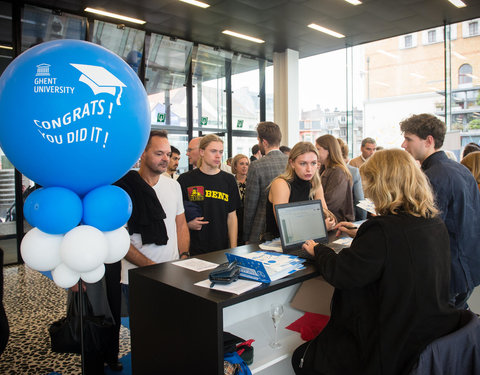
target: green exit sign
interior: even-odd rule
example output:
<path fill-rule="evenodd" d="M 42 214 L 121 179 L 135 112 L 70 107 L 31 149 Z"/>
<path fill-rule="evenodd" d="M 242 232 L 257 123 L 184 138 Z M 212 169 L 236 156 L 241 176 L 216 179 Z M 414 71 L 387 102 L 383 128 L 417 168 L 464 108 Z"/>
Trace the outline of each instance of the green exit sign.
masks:
<path fill-rule="evenodd" d="M 200 125 L 205 126 L 207 125 L 208 121 L 208 117 L 201 117 L 201 120 Z"/>
<path fill-rule="evenodd" d="M 237 120 L 237 128 L 243 128 L 244 120 Z"/>
<path fill-rule="evenodd" d="M 157 116 L 157 122 L 161 123 L 165 123 L 166 118 L 166 114 L 164 113 L 158 113 Z"/>

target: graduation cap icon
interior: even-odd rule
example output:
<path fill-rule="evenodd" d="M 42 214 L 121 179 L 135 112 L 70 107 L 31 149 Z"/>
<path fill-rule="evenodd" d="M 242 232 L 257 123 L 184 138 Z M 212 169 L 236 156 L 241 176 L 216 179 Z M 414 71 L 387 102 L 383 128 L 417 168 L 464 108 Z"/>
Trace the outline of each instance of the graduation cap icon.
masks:
<path fill-rule="evenodd" d="M 102 93 L 107 93 L 115 96 L 117 86 L 120 89 L 116 101 L 117 105 L 121 105 L 120 100 L 123 88 L 127 86 L 106 69 L 104 67 L 98 66 L 79 64 L 75 64 L 71 63 L 72 66 L 79 70 L 82 74 L 78 80 L 88 85 L 92 90 L 95 95 Z"/>

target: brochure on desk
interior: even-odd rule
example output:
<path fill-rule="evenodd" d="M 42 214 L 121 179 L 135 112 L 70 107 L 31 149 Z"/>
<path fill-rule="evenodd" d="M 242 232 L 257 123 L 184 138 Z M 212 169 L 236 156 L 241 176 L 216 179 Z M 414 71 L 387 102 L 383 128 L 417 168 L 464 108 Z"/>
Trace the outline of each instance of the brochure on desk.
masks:
<path fill-rule="evenodd" d="M 227 258 L 229 262 L 236 260 L 240 268 L 240 277 L 257 281 L 264 283 L 269 283 L 289 275 L 301 269 L 306 268 L 303 264 L 306 260 L 291 255 L 281 254 L 263 251 L 256 251 L 242 256 L 226 253 Z"/>

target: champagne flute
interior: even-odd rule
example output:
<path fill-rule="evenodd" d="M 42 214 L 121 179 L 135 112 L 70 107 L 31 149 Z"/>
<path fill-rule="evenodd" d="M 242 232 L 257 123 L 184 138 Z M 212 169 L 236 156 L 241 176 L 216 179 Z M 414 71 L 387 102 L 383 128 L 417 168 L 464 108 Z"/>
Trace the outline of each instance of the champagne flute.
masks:
<path fill-rule="evenodd" d="M 274 349 L 280 348 L 282 346 L 277 340 L 278 326 L 282 317 L 283 317 L 284 312 L 284 308 L 282 304 L 271 304 L 270 309 L 270 315 L 273 321 L 273 323 L 275 330 L 274 338 L 272 342 L 270 342 L 270 346 Z"/>

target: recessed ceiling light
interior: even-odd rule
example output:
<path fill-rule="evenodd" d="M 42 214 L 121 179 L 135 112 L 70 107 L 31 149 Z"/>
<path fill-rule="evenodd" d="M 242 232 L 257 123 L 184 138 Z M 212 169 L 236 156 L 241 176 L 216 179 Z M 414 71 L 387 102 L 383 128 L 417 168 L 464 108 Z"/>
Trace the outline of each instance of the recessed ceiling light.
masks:
<path fill-rule="evenodd" d="M 461 8 L 466 7 L 466 4 L 461 0 L 447 0 L 455 6 L 459 8 Z"/>
<path fill-rule="evenodd" d="M 232 31 L 228 30 L 225 30 L 221 32 L 223 33 L 232 36 L 250 41 L 257 43 L 263 43 L 266 41 L 257 38 L 246 35 Z"/>
<path fill-rule="evenodd" d="M 335 37 L 338 38 L 343 38 L 346 36 L 344 35 L 329 29 L 322 26 L 320 26 L 314 23 L 310 24 L 309 23 L 308 27 Z"/>
<path fill-rule="evenodd" d="M 105 11 L 87 7 L 84 11 L 101 15 L 108 17 L 114 18 L 130 22 L 140 24 L 144 24 L 147 22 L 142 20 L 141 20 L 121 15 Z"/>
<path fill-rule="evenodd" d="M 4 45 L 0 45 L 0 49 L 14 50 L 13 49 L 13 47 Z"/>
<path fill-rule="evenodd" d="M 344 0 L 353 5 L 358 5 L 362 4 L 362 2 L 358 0 Z"/>
<path fill-rule="evenodd" d="M 200 1 L 194 0 L 180 0 L 180 1 L 196 6 L 203 8 L 207 8 L 211 6 L 210 5 L 206 3 Z"/>

